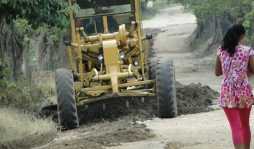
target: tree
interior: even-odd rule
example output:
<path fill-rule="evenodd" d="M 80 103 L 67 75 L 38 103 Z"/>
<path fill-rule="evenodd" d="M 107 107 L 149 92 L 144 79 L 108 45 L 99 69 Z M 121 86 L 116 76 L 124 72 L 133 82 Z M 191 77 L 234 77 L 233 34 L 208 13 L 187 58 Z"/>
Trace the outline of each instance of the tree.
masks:
<path fill-rule="evenodd" d="M 214 16 L 219 16 L 226 12 L 232 15 L 232 17 L 240 23 L 243 23 L 247 29 L 251 29 L 253 25 L 248 23 L 249 22 L 253 20 L 254 20 L 254 0 L 240 0 L 242 1 L 236 0 L 224 0 L 222 3 L 221 0 L 178 0 L 176 1 L 182 3 L 186 10 L 187 9 L 191 9 L 194 13 L 197 18 L 197 22 L 200 23 Z"/>
<path fill-rule="evenodd" d="M 6 81 L 3 80 L 7 75 L 11 73 L 8 68 L 9 67 L 9 63 L 7 62 L 1 62 L 0 60 L 0 87 L 2 87 L 6 85 L 7 84 Z"/>
<path fill-rule="evenodd" d="M 68 18 L 67 1 L 65 0 L 0 0 L 0 19 L 1 21 L 3 17 L 8 25 L 9 24 L 13 22 L 12 21 L 18 19 L 16 18 L 26 19 L 33 29 L 37 28 L 45 23 L 51 26 L 56 26 L 60 28 L 65 28 L 68 24 Z"/>
<path fill-rule="evenodd" d="M 25 41 L 25 35 L 31 35 L 35 33 L 30 29 L 30 24 L 33 29 L 37 29 L 37 28 L 46 24 L 50 27 L 55 26 L 59 28 L 66 28 L 69 24 L 69 10 L 67 0 L 0 0 L 0 61 L 8 61 L 10 65 L 9 69 L 12 73 L 6 77 L 10 80 L 16 82 L 20 78 L 31 78 L 30 73 L 31 75 L 29 60 L 28 62 L 29 43 Z M 14 20 L 26 20 L 28 27 L 25 27 L 25 31 L 18 33 L 14 30 L 15 28 L 13 24 L 23 22 Z M 23 29 L 24 29 L 24 26 L 20 25 Z"/>
<path fill-rule="evenodd" d="M 176 0 L 177 2 L 182 3 L 185 9 L 193 12 L 197 19 L 198 26 L 197 33 L 197 37 L 202 37 L 203 34 L 206 38 L 210 37 L 215 38 L 211 44 L 211 45 L 217 42 L 222 38 L 230 24 L 238 22 L 243 24 L 246 30 L 246 39 L 245 43 L 248 45 L 253 46 L 254 34 L 253 35 L 254 29 L 254 0 L 222 0 L 224 1 L 218 0 Z"/>
<path fill-rule="evenodd" d="M 191 9 L 194 13 L 196 16 L 198 20 L 203 21 L 208 18 L 209 18 L 214 15 L 219 16 L 225 12 L 229 12 L 230 13 L 241 23 L 249 19 L 253 19 L 254 17 L 254 10 L 251 9 L 254 7 L 254 0 L 240 0 L 242 1 L 236 0 L 224 0 L 223 2 L 220 0 L 175 0 L 178 2 L 182 3 L 186 10 L 187 9 Z"/>

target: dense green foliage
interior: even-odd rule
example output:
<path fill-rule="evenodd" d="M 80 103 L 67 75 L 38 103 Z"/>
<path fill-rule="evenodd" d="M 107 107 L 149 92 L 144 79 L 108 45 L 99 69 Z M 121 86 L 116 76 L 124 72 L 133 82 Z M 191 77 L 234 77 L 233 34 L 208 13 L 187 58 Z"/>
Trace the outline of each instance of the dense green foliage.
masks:
<path fill-rule="evenodd" d="M 12 84 L 5 80 L 4 78 L 8 76 L 11 72 L 9 69 L 9 63 L 7 62 L 1 62 L 0 60 L 0 75 L 2 75 L 2 80 L 0 77 L 0 105 L 5 105 L 5 106 L 17 108 L 29 111 L 32 111 L 40 109 L 44 102 L 48 102 L 45 99 L 46 97 L 51 96 L 55 94 L 55 89 L 51 87 L 45 86 L 40 86 L 32 83 L 28 81 L 23 81 L 23 79 L 20 79 L 16 84 Z"/>
<path fill-rule="evenodd" d="M 0 86 L 0 105 L 4 105 L 8 107 L 11 107 L 21 109 L 25 111 L 31 111 L 38 112 L 45 104 L 49 104 L 49 100 L 47 100 L 47 97 L 50 96 L 55 95 L 55 89 L 51 87 L 45 86 L 41 86 L 31 83 L 27 81 L 20 80 L 17 84 L 11 84 L 9 83 L 5 86 Z"/>
<path fill-rule="evenodd" d="M 4 17 L 7 23 L 10 23 L 18 18 L 24 19 L 28 20 L 28 24 L 30 24 L 31 25 L 34 30 L 45 23 L 51 26 L 56 26 L 60 28 L 65 28 L 68 23 L 68 12 L 67 1 L 65 0 L 0 0 L 0 18 Z"/>
<path fill-rule="evenodd" d="M 202 21 L 214 15 L 220 15 L 225 12 L 228 12 L 235 16 L 239 22 L 242 22 L 246 20 L 250 19 L 254 17 L 254 10 L 251 9 L 254 8 L 254 0 L 240 0 L 242 1 L 236 0 L 223 0 L 225 1 L 217 0 L 178 0 L 176 1 L 182 3 L 185 7 L 185 9 L 191 9 L 197 17 L 198 21 Z"/>
<path fill-rule="evenodd" d="M 242 23 L 245 27 L 247 32 L 247 36 L 251 39 L 254 39 L 254 36 L 250 33 L 254 31 L 250 30 L 253 25 L 252 23 L 254 19 L 254 0 L 222 0 L 224 1 L 218 0 L 175 0 L 178 2 L 182 3 L 184 6 L 186 10 L 192 10 L 195 15 L 197 18 L 197 23 L 201 23 L 207 19 L 212 17 L 215 16 L 219 16 L 223 14 L 223 13 L 227 13 L 231 15 L 235 20 L 237 22 Z"/>
<path fill-rule="evenodd" d="M 7 62 L 1 62 L 0 60 L 0 87 L 6 86 L 7 84 L 7 83 L 4 79 L 6 76 L 7 78 L 7 75 L 11 73 L 9 69 L 9 63 Z"/>

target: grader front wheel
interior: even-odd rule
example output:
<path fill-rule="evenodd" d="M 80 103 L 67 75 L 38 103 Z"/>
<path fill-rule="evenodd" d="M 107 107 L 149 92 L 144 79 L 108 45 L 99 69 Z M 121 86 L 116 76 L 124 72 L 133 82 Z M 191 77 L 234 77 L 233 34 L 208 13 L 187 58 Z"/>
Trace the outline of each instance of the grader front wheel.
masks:
<path fill-rule="evenodd" d="M 173 62 L 171 59 L 165 58 L 161 58 L 163 59 L 158 59 L 157 63 L 156 74 L 156 86 L 157 102 L 157 106 L 158 116 L 161 118 L 172 118 L 176 116 L 177 116 L 177 107 L 176 94 L 175 75 Z"/>
<path fill-rule="evenodd" d="M 73 86 L 73 76 L 72 72 L 66 69 L 58 69 L 55 74 L 56 88 L 57 92 L 58 118 L 61 131 L 62 130 L 66 130 L 73 129 L 79 127 L 79 123 L 78 119 L 76 103 L 75 98 L 75 92 Z"/>

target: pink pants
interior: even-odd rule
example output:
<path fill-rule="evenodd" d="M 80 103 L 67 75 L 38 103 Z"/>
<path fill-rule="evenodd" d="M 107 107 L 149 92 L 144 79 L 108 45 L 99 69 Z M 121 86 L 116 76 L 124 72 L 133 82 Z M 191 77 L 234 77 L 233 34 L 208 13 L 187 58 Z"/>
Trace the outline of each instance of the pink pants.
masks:
<path fill-rule="evenodd" d="M 224 111 L 227 117 L 231 127 L 232 133 L 233 142 L 234 144 L 238 144 L 246 142 L 250 142 L 251 140 L 251 132 L 249 122 L 250 113 L 251 111 L 251 107 L 249 108 L 245 108 L 241 109 L 237 108 L 223 108 Z"/>

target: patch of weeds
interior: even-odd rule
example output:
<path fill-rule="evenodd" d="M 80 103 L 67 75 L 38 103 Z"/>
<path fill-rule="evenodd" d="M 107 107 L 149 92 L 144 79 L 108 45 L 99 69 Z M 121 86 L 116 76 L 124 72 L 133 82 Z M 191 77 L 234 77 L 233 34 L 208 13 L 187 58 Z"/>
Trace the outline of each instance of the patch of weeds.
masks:
<path fill-rule="evenodd" d="M 17 140 L 21 139 L 30 135 L 37 135 L 51 133 L 56 134 L 57 130 L 53 121 L 49 119 L 39 119 L 31 113 L 26 113 L 22 112 L 19 110 L 11 108 L 0 108 L 0 144 L 7 141 Z"/>
<path fill-rule="evenodd" d="M 4 87 L 0 87 L 0 103 L 5 106 L 19 109 L 25 111 L 30 111 L 37 112 L 41 109 L 43 105 L 45 105 L 48 101 L 47 97 L 55 93 L 55 89 L 51 88 L 43 87 L 39 87 L 39 86 L 35 84 L 29 83 L 26 81 L 20 81 L 16 84 L 8 84 L 8 85 Z"/>
<path fill-rule="evenodd" d="M 45 134 L 53 134 L 49 136 L 50 138 L 43 138 L 46 140 L 52 140 L 51 136 L 57 133 L 56 127 L 54 122 L 50 119 L 39 119 L 37 114 L 41 109 L 41 108 L 47 101 L 45 94 L 50 94 L 55 91 L 51 88 L 45 89 L 40 88 L 38 85 L 34 84 L 29 81 L 24 81 L 20 78 L 16 84 L 9 83 L 9 82 L 5 80 L 7 76 L 10 72 L 8 68 L 10 63 L 0 61 L 0 148 L 18 148 L 23 148 L 19 146 L 23 146 L 24 148 L 30 148 L 30 146 L 25 147 L 26 143 L 25 144 L 12 142 L 12 141 L 27 142 L 32 142 L 31 146 L 36 145 L 40 142 L 35 143 L 32 139 Z M 24 138 L 26 138 L 30 135 L 30 139 L 24 141 Z"/>
<path fill-rule="evenodd" d="M 55 95 L 56 93 L 56 89 L 54 87 L 46 86 L 39 86 L 40 89 L 46 97 L 50 97 Z"/>
<path fill-rule="evenodd" d="M 0 61 L 0 87 L 4 87 L 7 86 L 7 81 L 3 79 L 5 79 L 5 77 L 7 77 L 11 72 L 9 69 L 9 64 L 10 66 L 9 62 L 6 62 Z"/>
<path fill-rule="evenodd" d="M 173 142 L 168 142 L 164 148 L 165 149 L 182 149 L 180 148 L 185 147 L 197 145 L 201 144 L 197 142 L 190 143 L 186 142 L 182 142 L 172 141 Z"/>

